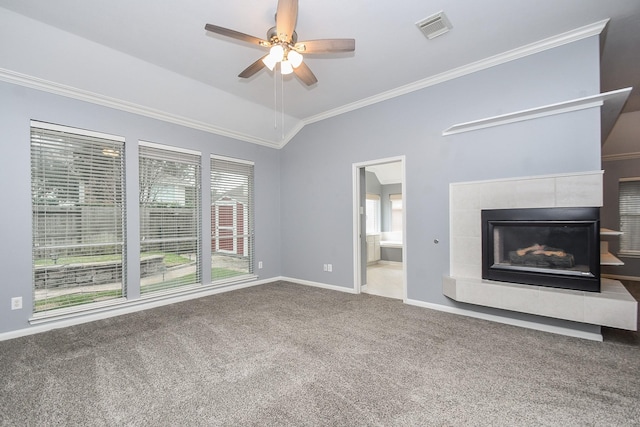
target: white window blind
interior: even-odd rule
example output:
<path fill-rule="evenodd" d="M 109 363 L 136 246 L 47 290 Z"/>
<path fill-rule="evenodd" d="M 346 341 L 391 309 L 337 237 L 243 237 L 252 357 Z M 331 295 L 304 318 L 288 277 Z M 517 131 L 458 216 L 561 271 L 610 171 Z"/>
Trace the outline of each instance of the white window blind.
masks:
<path fill-rule="evenodd" d="M 620 229 L 623 233 L 620 237 L 620 254 L 640 255 L 640 178 L 633 179 L 621 180 L 619 183 L 619 205 Z"/>
<path fill-rule="evenodd" d="M 139 151 L 141 266 L 141 294 L 148 294 L 188 285 L 201 284 L 201 180 L 200 153 L 183 150 L 177 150 L 155 144 L 140 142 Z"/>
<path fill-rule="evenodd" d="M 367 234 L 376 233 L 380 233 L 381 227 L 380 228 L 381 218 L 380 196 L 376 194 L 368 193 L 366 195 L 366 230 Z"/>
<path fill-rule="evenodd" d="M 403 208 L 403 203 L 402 194 L 392 194 L 389 196 L 391 207 L 391 231 L 401 232 L 403 228 L 402 226 Z"/>
<path fill-rule="evenodd" d="M 123 138 L 67 127 L 31 121 L 31 178 L 32 200 L 34 312 L 43 312 L 122 297 L 125 293 L 124 278 L 124 142 Z"/>
<path fill-rule="evenodd" d="M 211 217 L 212 283 L 226 280 L 248 274 L 253 274 L 254 268 L 254 236 L 253 232 L 254 200 L 254 168 L 253 163 L 238 160 L 212 156 L 211 161 Z"/>

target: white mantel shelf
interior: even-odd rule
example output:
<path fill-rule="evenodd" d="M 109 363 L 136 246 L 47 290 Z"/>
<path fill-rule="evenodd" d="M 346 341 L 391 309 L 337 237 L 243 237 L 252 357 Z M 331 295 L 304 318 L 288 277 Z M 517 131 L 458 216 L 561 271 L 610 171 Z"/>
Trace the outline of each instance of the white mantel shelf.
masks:
<path fill-rule="evenodd" d="M 626 88 L 581 98 L 529 109 L 505 114 L 468 122 L 453 125 L 442 132 L 443 137 L 444 136 L 467 132 L 497 126 L 554 115 L 573 111 L 577 111 L 589 108 L 601 107 L 601 121 L 602 143 L 606 139 L 614 125 L 620 112 L 632 89 L 632 87 Z"/>
<path fill-rule="evenodd" d="M 601 292 L 590 292 L 492 281 L 466 278 L 457 278 L 445 276 L 443 280 L 443 294 L 456 301 L 507 310 L 584 323 L 635 331 L 637 327 L 637 302 L 619 281 L 605 278 L 601 278 Z"/>

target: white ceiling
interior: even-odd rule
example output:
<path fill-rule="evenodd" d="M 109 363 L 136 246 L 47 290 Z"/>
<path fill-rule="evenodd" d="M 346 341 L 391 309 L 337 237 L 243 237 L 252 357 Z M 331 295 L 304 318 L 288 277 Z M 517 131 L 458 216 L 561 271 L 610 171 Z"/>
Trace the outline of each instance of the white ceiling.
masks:
<path fill-rule="evenodd" d="M 393 184 L 402 183 L 402 163 L 399 161 L 395 161 L 393 162 L 374 165 L 366 166 L 366 170 L 374 173 L 378 179 L 381 185 L 386 185 Z"/>
<path fill-rule="evenodd" d="M 64 31 L 154 65 L 169 87 L 171 79 L 189 81 L 220 94 L 217 101 L 205 90 L 193 90 L 190 101 L 200 109 L 224 99 L 224 113 L 242 118 L 224 122 L 224 117 L 197 117 L 186 108 L 171 104 L 163 108 L 172 114 L 205 122 L 214 127 L 278 144 L 305 124 L 398 88 L 606 19 L 610 19 L 602 56 L 602 92 L 631 86 L 635 87 L 624 111 L 640 111 L 640 53 L 640 0 L 406 0 L 398 2 L 375 0 L 300 0 L 297 31 L 300 40 L 327 38 L 355 38 L 355 53 L 308 56 L 304 59 L 320 81 L 308 88 L 292 75 L 284 77 L 284 90 L 274 90 L 274 76 L 266 68 L 248 80 L 237 78 L 238 73 L 265 53 L 261 48 L 206 32 L 203 26 L 210 23 L 266 39 L 266 31 L 273 26 L 277 0 L 173 0 L 151 1 L 112 0 L 99 2 L 82 0 L 0 0 L 0 7 L 16 14 L 4 14 L 16 19 L 21 15 Z M 163 109 L 159 91 L 128 97 L 128 93 L 117 93 L 108 78 L 100 75 L 98 67 L 92 69 L 93 79 L 66 77 L 65 85 L 157 109 Z M 445 11 L 454 28 L 444 35 L 429 41 L 416 27 L 415 22 L 440 11 Z M 274 124 L 281 127 L 280 116 L 274 112 L 274 95 L 280 96 L 284 92 L 285 129 L 274 131 Z M 127 75 L 133 86 L 148 84 L 148 68 L 138 74 L 132 66 Z M 16 40 L 0 42 L 0 48 L 10 50 L 10 43 L 32 43 L 46 48 L 50 40 L 25 40 L 26 36 Z M 54 79 L 46 70 L 22 68 L 14 70 L 47 80 Z M 20 63 L 0 54 L 0 68 L 20 68 Z M 100 63 L 100 57 L 84 56 L 84 62 Z M 30 21 L 25 21 L 10 31 L 17 32 Z"/>

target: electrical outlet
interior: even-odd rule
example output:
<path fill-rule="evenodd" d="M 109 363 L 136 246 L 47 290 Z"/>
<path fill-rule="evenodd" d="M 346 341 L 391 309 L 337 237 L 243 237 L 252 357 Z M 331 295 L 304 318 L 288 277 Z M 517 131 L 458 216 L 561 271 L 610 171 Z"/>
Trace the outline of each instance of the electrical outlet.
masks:
<path fill-rule="evenodd" d="M 328 270 L 328 272 L 332 272 L 332 264 L 328 264 L 327 266 Z"/>
<path fill-rule="evenodd" d="M 328 266 L 329 265 L 325 264 L 323 266 L 323 271 L 326 271 L 324 272 L 328 271 Z"/>
<path fill-rule="evenodd" d="M 22 309 L 22 297 L 15 297 L 11 298 L 11 309 L 14 310 Z"/>
<path fill-rule="evenodd" d="M 258 263 L 258 269 L 262 269 L 263 267 L 263 263 L 264 262 L 260 261 Z"/>

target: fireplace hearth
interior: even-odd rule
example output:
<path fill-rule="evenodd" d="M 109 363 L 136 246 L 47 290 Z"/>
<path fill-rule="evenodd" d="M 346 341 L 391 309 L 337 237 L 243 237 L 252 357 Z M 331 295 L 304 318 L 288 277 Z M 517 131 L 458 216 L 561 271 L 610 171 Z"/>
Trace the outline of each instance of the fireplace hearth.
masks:
<path fill-rule="evenodd" d="M 594 207 L 580 208 L 491 209 L 482 211 L 482 279 L 595 292 L 600 292 L 599 225 L 599 209 Z"/>

